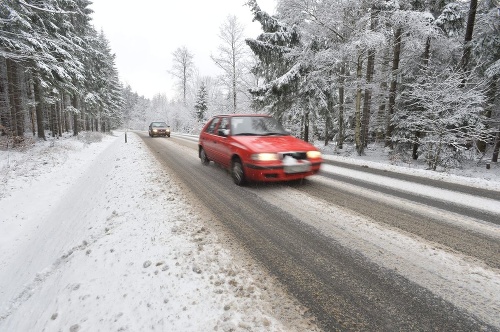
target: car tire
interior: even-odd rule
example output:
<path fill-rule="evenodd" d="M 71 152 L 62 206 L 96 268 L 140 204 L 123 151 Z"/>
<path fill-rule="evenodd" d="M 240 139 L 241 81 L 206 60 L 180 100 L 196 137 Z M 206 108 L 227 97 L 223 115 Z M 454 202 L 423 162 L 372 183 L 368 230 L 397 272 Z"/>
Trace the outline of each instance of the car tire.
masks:
<path fill-rule="evenodd" d="M 207 156 L 203 148 L 201 148 L 200 151 L 200 157 L 202 165 L 206 166 L 209 165 L 210 161 Z"/>
<path fill-rule="evenodd" d="M 246 181 L 245 178 L 243 166 L 240 159 L 238 158 L 237 158 L 233 160 L 231 167 L 231 175 L 235 184 L 239 186 L 240 186 L 244 185 Z"/>

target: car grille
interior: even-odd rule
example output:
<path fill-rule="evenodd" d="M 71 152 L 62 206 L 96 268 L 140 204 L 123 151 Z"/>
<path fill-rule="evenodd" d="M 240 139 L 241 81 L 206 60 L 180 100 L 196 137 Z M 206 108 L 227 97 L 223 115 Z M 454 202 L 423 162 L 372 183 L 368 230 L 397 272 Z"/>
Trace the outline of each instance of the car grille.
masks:
<path fill-rule="evenodd" d="M 281 158 L 282 160 L 285 156 L 289 156 L 294 158 L 298 160 L 303 160 L 307 159 L 307 153 L 305 152 L 288 152 L 284 153 L 280 153 Z"/>

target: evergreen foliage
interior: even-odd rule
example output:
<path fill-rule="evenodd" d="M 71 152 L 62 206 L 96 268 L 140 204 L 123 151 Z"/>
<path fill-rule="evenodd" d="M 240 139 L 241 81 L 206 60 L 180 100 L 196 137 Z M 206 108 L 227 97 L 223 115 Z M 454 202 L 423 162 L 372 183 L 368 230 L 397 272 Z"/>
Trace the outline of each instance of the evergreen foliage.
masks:
<path fill-rule="evenodd" d="M 202 85 L 199 90 L 198 93 L 194 108 L 195 108 L 196 115 L 197 119 L 200 123 L 207 119 L 206 118 L 206 114 L 208 109 L 207 100 L 208 97 L 205 85 Z"/>
<path fill-rule="evenodd" d="M 22 137 L 26 131 L 26 126 L 30 126 L 32 133 L 45 140 L 47 130 L 54 136 L 60 136 L 62 132 L 72 130 L 76 136 L 80 130 L 91 130 L 108 131 L 121 125 L 122 89 L 111 52 L 103 34 L 98 34 L 90 24 L 92 11 L 88 7 L 92 2 L 84 0 L 12 1 L 6 0 L 0 3 L 0 110 L 0 121 L 10 135 Z"/>
<path fill-rule="evenodd" d="M 410 154 L 414 159 L 425 158 L 430 168 L 459 166 L 464 158 L 481 159 L 488 153 L 498 155 L 500 133 L 499 112 L 500 60 L 499 18 L 493 1 L 478 1 L 477 7 L 469 2 L 448 0 L 441 1 L 411 0 L 388 1 L 346 0 L 282 0 L 278 2 L 277 15 L 271 16 L 261 10 L 256 0 L 246 1 L 256 21 L 261 23 L 263 33 L 255 39 L 247 39 L 247 43 L 259 60 L 253 71 L 264 79 L 262 83 L 251 89 L 255 106 L 278 116 L 306 140 L 310 123 L 313 139 L 323 139 L 327 145 L 333 140 L 340 150 L 345 142 L 355 143 L 359 154 L 363 154 L 364 147 L 370 142 L 385 140 L 393 150 Z M 470 19 L 473 7 L 475 11 L 475 21 Z"/>

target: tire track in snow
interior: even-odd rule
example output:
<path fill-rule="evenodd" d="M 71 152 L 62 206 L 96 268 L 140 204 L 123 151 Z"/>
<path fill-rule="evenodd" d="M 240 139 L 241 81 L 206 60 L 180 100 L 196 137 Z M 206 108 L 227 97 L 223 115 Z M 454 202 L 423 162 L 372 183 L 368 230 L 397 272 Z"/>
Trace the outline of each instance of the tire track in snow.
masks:
<path fill-rule="evenodd" d="M 326 201 L 312 197 L 297 190 L 280 188 L 260 188 L 254 192 L 271 204 L 279 207 L 311 226 L 341 245 L 357 252 L 383 268 L 388 269 L 429 290 L 438 296 L 485 322 L 500 328 L 500 271 L 476 264 L 462 255 L 437 248 L 434 244 L 417 237 L 412 237 L 389 227 L 385 227 L 367 217 L 356 213 L 351 210 L 333 205 Z"/>

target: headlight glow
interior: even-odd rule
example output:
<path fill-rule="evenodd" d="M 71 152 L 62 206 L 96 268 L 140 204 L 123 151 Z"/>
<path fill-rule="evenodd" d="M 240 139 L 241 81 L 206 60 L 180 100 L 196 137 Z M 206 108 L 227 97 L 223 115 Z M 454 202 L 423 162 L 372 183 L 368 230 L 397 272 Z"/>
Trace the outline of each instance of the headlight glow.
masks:
<path fill-rule="evenodd" d="M 317 151 L 308 151 L 307 154 L 307 158 L 310 159 L 316 159 L 321 158 L 321 152 Z"/>
<path fill-rule="evenodd" d="M 153 129 L 153 132 L 157 132 L 157 129 Z"/>
<path fill-rule="evenodd" d="M 251 157 L 252 160 L 261 161 L 272 161 L 279 160 L 279 155 L 275 153 L 259 153 L 257 154 L 252 154 Z"/>

